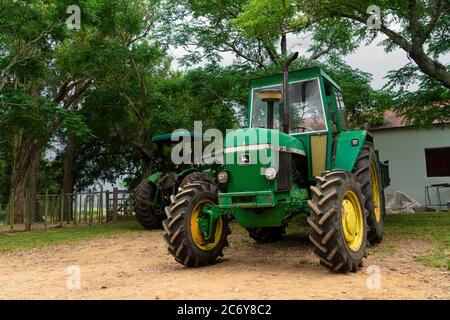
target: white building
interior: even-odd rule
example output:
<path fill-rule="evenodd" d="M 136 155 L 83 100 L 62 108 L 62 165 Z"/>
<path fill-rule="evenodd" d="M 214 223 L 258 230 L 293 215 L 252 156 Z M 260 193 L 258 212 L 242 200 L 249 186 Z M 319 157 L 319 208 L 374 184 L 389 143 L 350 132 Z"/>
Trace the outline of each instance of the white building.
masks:
<path fill-rule="evenodd" d="M 369 129 L 374 136 L 375 147 L 380 151 L 380 161 L 389 160 L 390 168 L 391 185 L 386 191 L 387 194 L 395 191 L 402 191 L 419 202 L 423 207 L 425 204 L 425 187 L 438 184 L 450 184 L 450 123 L 442 125 L 434 125 L 429 129 L 417 129 L 411 126 L 405 125 L 405 121 L 401 117 L 397 117 L 393 111 L 386 111 L 385 118 L 390 124 Z M 450 187 L 440 187 L 441 201 L 447 209 L 447 203 L 450 203 Z M 430 188 L 429 193 L 432 205 L 438 204 L 436 188 Z"/>

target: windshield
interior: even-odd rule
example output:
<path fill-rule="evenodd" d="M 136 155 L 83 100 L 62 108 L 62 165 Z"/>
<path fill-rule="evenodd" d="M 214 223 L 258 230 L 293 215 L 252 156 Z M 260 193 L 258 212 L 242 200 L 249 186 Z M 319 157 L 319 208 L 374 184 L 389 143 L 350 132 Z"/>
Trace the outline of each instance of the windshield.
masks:
<path fill-rule="evenodd" d="M 327 130 L 326 124 L 320 91 L 319 80 L 315 79 L 313 80 L 301 81 L 290 84 L 289 101 L 290 133 L 298 133 L 322 131 Z M 251 119 L 251 127 L 256 128 L 267 128 L 267 105 L 259 97 L 260 92 L 264 90 L 271 89 L 282 90 L 282 84 L 274 86 L 254 89 L 252 98 Z M 282 111 L 283 103 L 275 103 L 274 114 L 274 129 L 280 129 L 282 125 Z"/>

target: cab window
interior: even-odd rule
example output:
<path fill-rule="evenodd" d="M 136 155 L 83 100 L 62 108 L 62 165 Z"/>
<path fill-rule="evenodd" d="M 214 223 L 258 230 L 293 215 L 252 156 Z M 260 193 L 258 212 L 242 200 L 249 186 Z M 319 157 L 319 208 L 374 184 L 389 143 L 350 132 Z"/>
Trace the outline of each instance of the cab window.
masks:
<path fill-rule="evenodd" d="M 299 133 L 327 131 L 327 124 L 325 118 L 324 108 L 321 97 L 319 81 L 318 79 L 295 82 L 290 84 L 289 110 L 290 116 L 290 133 Z M 251 121 L 251 127 L 258 128 L 265 128 L 267 124 L 267 108 L 264 102 L 258 97 L 261 91 L 267 89 L 273 89 L 282 90 L 282 84 L 274 86 L 254 89 L 252 96 Z M 274 107 L 274 129 L 280 129 L 282 125 L 282 109 L 283 103 L 281 102 Z"/>
<path fill-rule="evenodd" d="M 349 128 L 348 120 L 347 119 L 346 115 L 345 106 L 342 93 L 337 90 L 335 90 L 337 104 L 339 115 L 340 120 L 342 127 L 343 130 L 348 130 Z"/>

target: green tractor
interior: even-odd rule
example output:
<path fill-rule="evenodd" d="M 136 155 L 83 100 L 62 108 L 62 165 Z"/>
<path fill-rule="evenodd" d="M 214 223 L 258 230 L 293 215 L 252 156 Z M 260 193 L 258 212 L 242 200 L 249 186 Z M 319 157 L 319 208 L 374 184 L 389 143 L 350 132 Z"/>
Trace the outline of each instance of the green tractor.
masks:
<path fill-rule="evenodd" d="M 166 153 L 166 148 L 169 148 L 175 144 L 177 140 L 186 137 L 195 139 L 194 133 L 179 133 L 177 134 L 167 134 L 153 137 L 152 142 L 156 145 L 158 158 L 153 165 L 156 172 L 153 173 L 143 180 L 136 188 L 133 195 L 133 207 L 136 214 L 137 220 L 145 229 L 157 229 L 162 227 L 162 222 L 166 217 L 164 210 L 165 206 L 170 205 L 170 197 L 178 192 L 178 189 L 185 184 L 195 181 L 201 181 L 210 183 L 214 183 L 214 176 L 210 168 L 203 166 L 200 172 L 200 166 L 186 165 L 175 166 Z"/>
<path fill-rule="evenodd" d="M 163 223 L 168 250 L 178 262 L 188 267 L 204 266 L 215 263 L 223 254 L 224 247 L 228 245 L 227 238 L 230 233 L 229 221 L 235 220 L 249 232 L 250 237 L 260 242 L 269 242 L 281 239 L 289 222 L 296 214 L 304 213 L 311 228 L 309 238 L 322 265 L 336 272 L 356 272 L 362 265 L 368 243 L 378 243 L 382 241 L 385 210 L 384 197 L 384 188 L 389 185 L 388 165 L 380 162 L 370 133 L 366 131 L 350 131 L 347 122 L 341 88 L 322 70 L 316 67 L 288 73 L 289 65 L 297 58 L 298 53 L 288 58 L 284 68 L 284 73 L 252 80 L 249 89 L 249 128 L 226 134 L 224 145 L 224 167 L 217 172 L 217 183 L 194 181 L 183 186 L 177 194 L 171 197 L 171 204 L 165 208 L 167 219 Z M 263 162 L 257 155 L 263 151 L 267 156 Z"/>

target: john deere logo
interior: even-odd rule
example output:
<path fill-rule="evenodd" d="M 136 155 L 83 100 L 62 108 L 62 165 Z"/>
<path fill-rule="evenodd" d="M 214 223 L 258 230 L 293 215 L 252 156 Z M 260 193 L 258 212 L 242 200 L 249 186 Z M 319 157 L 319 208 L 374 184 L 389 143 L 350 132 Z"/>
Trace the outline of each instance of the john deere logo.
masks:
<path fill-rule="evenodd" d="M 239 165 L 244 166 L 250 165 L 250 155 L 246 154 L 244 155 L 240 155 L 239 158 Z"/>

